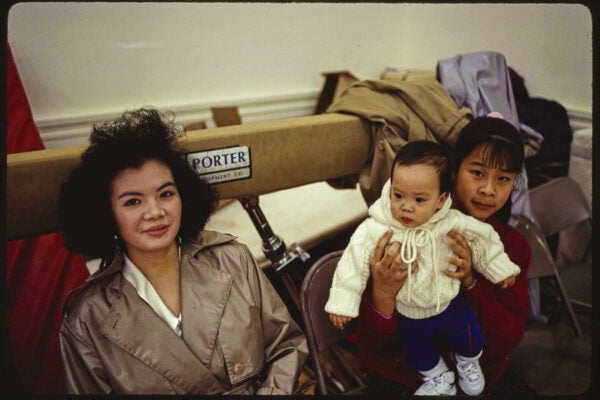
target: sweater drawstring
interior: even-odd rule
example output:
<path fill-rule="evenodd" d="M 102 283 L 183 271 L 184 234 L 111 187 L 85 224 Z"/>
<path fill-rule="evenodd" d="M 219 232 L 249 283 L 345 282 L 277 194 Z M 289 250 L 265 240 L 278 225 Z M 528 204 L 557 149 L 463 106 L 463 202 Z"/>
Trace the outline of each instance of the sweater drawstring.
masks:
<path fill-rule="evenodd" d="M 411 302 L 412 285 L 412 281 L 411 277 L 412 273 L 411 264 L 417 259 L 417 247 L 422 247 L 425 245 L 427 240 L 429 240 L 431 248 L 431 253 L 433 265 L 433 270 L 435 277 L 434 283 L 436 299 L 436 312 L 439 312 L 440 306 L 439 283 L 439 274 L 437 270 L 436 261 L 437 250 L 435 241 L 432 232 L 428 229 L 418 227 L 414 228 L 407 228 L 401 245 L 400 254 L 403 262 L 408 265 L 409 270 L 407 278 L 408 284 L 408 301 Z"/>

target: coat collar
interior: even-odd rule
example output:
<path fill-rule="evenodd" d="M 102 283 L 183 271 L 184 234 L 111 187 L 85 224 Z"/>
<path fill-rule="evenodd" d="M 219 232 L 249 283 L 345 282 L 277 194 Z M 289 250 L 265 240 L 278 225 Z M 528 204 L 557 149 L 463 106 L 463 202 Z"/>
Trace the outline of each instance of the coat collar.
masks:
<path fill-rule="evenodd" d="M 182 245 L 182 253 L 186 252 L 193 256 L 194 256 L 203 249 L 213 246 L 233 241 L 237 238 L 229 234 L 224 234 L 219 232 L 207 230 L 203 230 L 197 236 L 196 240 L 183 242 Z"/>

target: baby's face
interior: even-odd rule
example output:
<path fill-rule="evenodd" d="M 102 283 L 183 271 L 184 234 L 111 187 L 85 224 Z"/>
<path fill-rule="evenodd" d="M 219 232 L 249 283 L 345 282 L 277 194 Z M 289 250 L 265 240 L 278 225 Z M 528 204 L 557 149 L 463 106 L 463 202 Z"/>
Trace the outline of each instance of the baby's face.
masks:
<path fill-rule="evenodd" d="M 440 186 L 439 176 L 436 170 L 433 166 L 422 164 L 414 164 L 416 165 L 404 166 L 396 165 L 391 181 L 391 197 L 390 201 L 391 207 L 391 212 L 394 218 L 406 227 L 415 227 L 427 222 L 436 211 L 441 208 L 446 198 L 446 194 L 441 195 L 439 190 Z"/>

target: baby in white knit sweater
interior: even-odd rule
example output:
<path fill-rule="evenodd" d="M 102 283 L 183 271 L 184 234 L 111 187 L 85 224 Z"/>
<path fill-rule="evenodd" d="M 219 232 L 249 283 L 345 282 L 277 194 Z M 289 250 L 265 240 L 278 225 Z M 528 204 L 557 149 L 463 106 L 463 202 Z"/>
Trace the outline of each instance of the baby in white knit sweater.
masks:
<path fill-rule="evenodd" d="M 478 362 L 483 346 L 483 337 L 474 313 L 464 298 L 459 296 L 460 280 L 444 275 L 443 270 L 456 270 L 448 261 L 453 254 L 446 240 L 448 231 L 455 230 L 469 241 L 474 269 L 492 282 L 507 287 L 513 284 L 520 268 L 510 260 L 497 233 L 490 225 L 451 208 L 451 168 L 449 160 L 440 144 L 425 140 L 409 142 L 400 149 L 394 161 L 390 179 L 383 187 L 381 196 L 369 209 L 369 218 L 357 227 L 336 268 L 325 309 L 333 323 L 339 328 L 358 315 L 360 301 L 370 274 L 370 261 L 379 238 L 388 230 L 394 231 L 392 239 L 401 243 L 400 255 L 405 266 L 412 268 L 396 298 L 396 308 L 401 317 L 400 328 L 406 365 L 418 370 L 426 379 L 451 379 L 453 388 L 454 374 L 449 371 L 431 339 L 442 336 L 460 361 L 467 361 L 472 368 L 462 378 L 471 380 L 472 396 L 482 392 L 485 382 Z M 424 394 L 417 390 L 415 395 Z"/>

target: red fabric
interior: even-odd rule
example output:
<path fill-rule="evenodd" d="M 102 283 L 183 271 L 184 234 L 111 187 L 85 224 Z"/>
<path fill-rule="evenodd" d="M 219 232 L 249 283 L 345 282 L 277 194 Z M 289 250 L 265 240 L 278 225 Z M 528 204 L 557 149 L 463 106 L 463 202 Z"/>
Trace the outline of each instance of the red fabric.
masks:
<path fill-rule="evenodd" d="M 7 318 L 8 332 L 16 373 L 21 385 L 20 389 L 33 394 L 64 394 L 58 332 L 62 320 L 61 309 L 62 303 L 68 291 L 82 284 L 89 275 L 84 259 L 80 255 L 76 255 L 64 248 L 62 234 L 57 232 L 21 240 L 7 242 L 6 252 L 6 284 L 8 291 Z M 22 152 L 45 149 L 33 119 L 28 101 L 9 47 L 7 53 L 7 153 Z M 12 381 L 14 391 L 18 385 Z M 10 187 L 6 194 L 10 197 Z"/>
<path fill-rule="evenodd" d="M 512 227 L 495 220 L 489 221 L 500 237 L 509 258 L 521 268 L 521 272 L 517 277 L 515 284 L 510 289 L 502 289 L 481 277 L 472 290 L 463 292 L 478 316 L 485 338 L 484 350 L 480 361 L 486 380 L 484 392 L 494 385 L 507 368 L 509 354 L 523 338 L 525 323 L 529 313 L 529 299 L 527 281 L 527 273 L 530 261 L 530 248 L 525 239 Z M 417 371 L 409 369 L 404 363 L 400 346 L 400 339 L 396 336 L 398 325 L 398 314 L 389 319 L 384 319 L 372 308 L 370 296 L 366 295 L 362 298 L 358 327 L 360 357 L 365 371 L 370 374 L 376 373 L 385 378 L 415 389 L 423 382 Z"/>
<path fill-rule="evenodd" d="M 7 105 L 6 115 L 7 117 L 6 125 L 7 123 L 6 150 L 7 154 L 45 149 L 44 145 L 33 120 L 29 104 L 9 46 L 7 46 L 7 83 L 6 87 Z"/>

